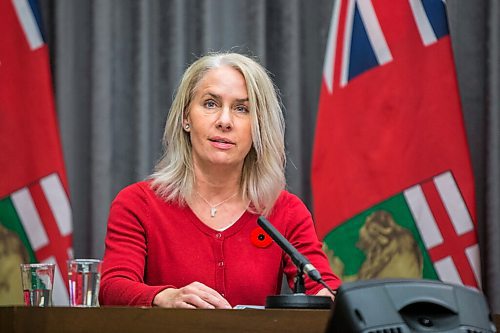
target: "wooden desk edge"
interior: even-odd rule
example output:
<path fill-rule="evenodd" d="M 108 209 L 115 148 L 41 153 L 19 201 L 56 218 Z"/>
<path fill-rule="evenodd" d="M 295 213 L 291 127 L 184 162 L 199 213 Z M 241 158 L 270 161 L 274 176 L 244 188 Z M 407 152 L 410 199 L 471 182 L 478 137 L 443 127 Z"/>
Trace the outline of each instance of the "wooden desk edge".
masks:
<path fill-rule="evenodd" d="M 39 332 L 49 332 L 54 329 L 61 332 L 85 332 L 91 329 L 96 331 L 117 332 L 139 332 L 161 328 L 169 328 L 169 332 L 197 332 L 202 326 L 205 332 L 235 332 L 235 327 L 240 332 L 256 332 L 260 331 L 277 333 L 284 332 L 299 332 L 303 331 L 323 333 L 330 315 L 330 310 L 293 310 L 277 309 L 257 310 L 253 309 L 235 310 L 196 310 L 120 307 L 82 308 L 57 307 L 45 308 L 8 307 L 0 306 L 0 332 L 28 332 L 37 327 Z M 498 333 L 500 333 L 500 314 L 492 314 L 493 320 Z M 74 325 L 78 321 L 78 328 Z"/>

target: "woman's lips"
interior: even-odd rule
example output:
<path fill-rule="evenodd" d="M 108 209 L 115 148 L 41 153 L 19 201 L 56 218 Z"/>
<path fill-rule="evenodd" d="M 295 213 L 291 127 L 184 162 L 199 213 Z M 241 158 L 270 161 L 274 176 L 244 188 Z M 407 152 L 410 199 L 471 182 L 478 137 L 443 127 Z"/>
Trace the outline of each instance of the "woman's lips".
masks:
<path fill-rule="evenodd" d="M 213 147 L 220 149 L 225 150 L 232 148 L 235 144 L 233 142 L 226 138 L 216 137 L 212 138 L 210 138 L 209 141 Z"/>

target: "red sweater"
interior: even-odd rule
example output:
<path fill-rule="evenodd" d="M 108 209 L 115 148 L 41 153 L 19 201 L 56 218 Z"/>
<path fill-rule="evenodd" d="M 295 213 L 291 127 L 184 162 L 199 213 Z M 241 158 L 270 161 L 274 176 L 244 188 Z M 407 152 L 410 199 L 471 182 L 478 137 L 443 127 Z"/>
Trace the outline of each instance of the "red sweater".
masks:
<path fill-rule="evenodd" d="M 283 272 L 287 276 L 289 284 L 292 288 L 296 268 L 287 255 L 273 241 L 268 247 L 260 247 L 255 232 L 258 215 L 245 212 L 235 224 L 221 232 L 212 229 L 199 220 L 188 206 L 183 207 L 163 201 L 151 189 L 148 182 L 139 182 L 124 189 L 118 194 L 111 206 L 105 245 L 105 250 L 100 292 L 100 305 L 120 305 L 151 306 L 156 294 L 168 287 L 182 287 L 197 280 L 218 291 L 233 306 L 240 304 L 264 305 L 266 296 L 280 293 Z M 299 198 L 283 190 L 268 220 L 320 271 L 325 282 L 335 289 L 340 285 L 340 281 L 332 272 L 316 235 L 311 215 Z M 306 294 L 316 294 L 323 287 L 306 277 Z"/>

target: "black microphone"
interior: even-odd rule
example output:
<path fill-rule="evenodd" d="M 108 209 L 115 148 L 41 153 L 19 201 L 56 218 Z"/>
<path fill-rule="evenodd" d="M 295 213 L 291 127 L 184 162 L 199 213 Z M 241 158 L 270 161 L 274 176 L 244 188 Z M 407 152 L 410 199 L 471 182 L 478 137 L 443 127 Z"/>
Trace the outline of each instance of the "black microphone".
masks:
<path fill-rule="evenodd" d="M 294 263 L 298 268 L 302 270 L 313 280 L 320 283 L 323 281 L 321 276 L 318 270 L 310 263 L 308 259 L 303 256 L 279 231 L 264 217 L 260 216 L 257 222 L 259 226 L 263 228 L 266 232 L 290 257 Z"/>
<path fill-rule="evenodd" d="M 266 297 L 266 308 L 298 308 L 321 309 L 330 308 L 332 301 L 330 297 L 326 296 L 316 296 L 306 295 L 303 276 L 304 272 L 313 280 L 321 284 L 333 295 L 336 293 L 325 283 L 318 270 L 278 231 L 274 227 L 265 217 L 261 216 L 257 219 L 257 224 L 279 245 L 282 250 L 288 254 L 298 269 L 295 281 L 294 294 L 290 295 L 271 295 Z"/>

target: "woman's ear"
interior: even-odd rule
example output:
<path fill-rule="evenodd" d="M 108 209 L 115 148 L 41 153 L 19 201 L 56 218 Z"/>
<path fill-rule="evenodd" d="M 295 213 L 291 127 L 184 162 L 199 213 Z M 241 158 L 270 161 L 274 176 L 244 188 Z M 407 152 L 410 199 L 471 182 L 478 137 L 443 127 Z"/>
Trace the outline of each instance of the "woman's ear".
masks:
<path fill-rule="evenodd" d="M 187 116 L 184 116 L 182 121 L 182 125 L 183 129 L 187 132 L 190 132 L 190 124 L 189 120 Z"/>
<path fill-rule="evenodd" d="M 187 124 L 183 126 L 185 127 L 183 127 L 186 132 L 190 132 L 190 127 L 189 123 L 185 123 Z"/>

